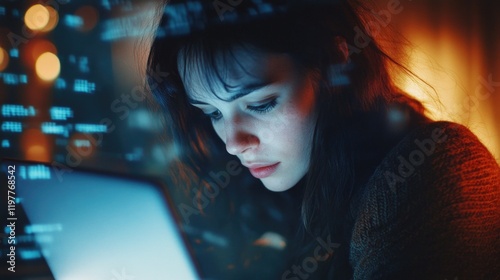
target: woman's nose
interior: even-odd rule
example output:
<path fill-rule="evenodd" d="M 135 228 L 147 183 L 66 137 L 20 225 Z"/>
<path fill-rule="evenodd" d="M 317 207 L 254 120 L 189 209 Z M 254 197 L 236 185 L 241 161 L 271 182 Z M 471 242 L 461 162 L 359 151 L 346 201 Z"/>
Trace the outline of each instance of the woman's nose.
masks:
<path fill-rule="evenodd" d="M 243 127 L 242 123 L 233 121 L 229 121 L 225 123 L 226 149 L 230 154 L 235 155 L 241 154 L 254 148 L 258 146 L 259 140 L 257 136 L 249 129 Z"/>

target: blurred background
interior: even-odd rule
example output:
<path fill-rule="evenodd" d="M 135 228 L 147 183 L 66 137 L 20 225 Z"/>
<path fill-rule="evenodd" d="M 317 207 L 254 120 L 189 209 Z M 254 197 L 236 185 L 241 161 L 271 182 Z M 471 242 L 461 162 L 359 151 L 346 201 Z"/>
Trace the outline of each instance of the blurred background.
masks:
<path fill-rule="evenodd" d="M 155 117 L 148 113 L 140 72 L 147 50 L 147 36 L 154 22 L 155 1 L 116 0 L 86 1 L 71 0 L 33 1 L 18 1 L 0 0 L 0 84 L 1 124 L 0 151 L 2 156 L 50 162 L 56 161 L 69 165 L 86 165 L 144 173 L 160 172 L 168 161 L 168 148 L 154 143 L 153 138 L 161 128 Z M 381 15 L 390 11 L 389 6 L 397 2 L 397 13 L 392 12 L 385 22 L 374 22 L 373 32 L 391 55 L 398 59 L 433 88 L 429 88 L 409 76 L 395 77 L 401 87 L 423 100 L 436 118 L 453 120 L 467 125 L 476 132 L 496 157 L 500 159 L 500 112 L 495 110 L 500 104 L 500 25 L 494 14 L 500 4 L 490 0 L 472 1 L 459 0 L 415 1 L 376 0 L 372 11 Z M 159 78 L 167 73 L 157 73 Z"/>
<path fill-rule="evenodd" d="M 47 162 L 58 168 L 75 168 L 84 167 L 106 171 L 162 177 L 168 182 L 165 171 L 176 150 L 168 144 L 157 140 L 162 128 L 159 117 L 150 111 L 144 95 L 141 71 L 147 54 L 148 34 L 153 34 L 156 1 L 112 0 L 70 0 L 22 1 L 0 0 L 0 157 Z M 462 0 L 421 0 L 415 1 L 375 0 L 371 10 L 386 20 L 371 23 L 372 31 L 389 54 L 400 61 L 426 83 L 407 75 L 393 74 L 400 87 L 423 101 L 434 118 L 455 121 L 466 125 L 477 135 L 500 162 L 500 110 L 494 110 L 500 106 L 500 22 L 497 18 L 500 2 L 489 0 L 468 1 Z M 253 246 L 269 247 L 272 252 L 247 250 L 240 254 L 228 253 L 203 266 L 205 271 L 259 271 L 255 266 L 264 265 L 265 255 L 278 258 L 282 241 L 286 239 L 287 229 L 278 226 L 289 222 L 280 212 L 284 209 L 276 201 L 286 204 L 289 199 L 281 194 L 267 194 L 262 187 L 259 192 L 243 182 L 241 188 L 228 188 L 206 212 L 215 216 L 223 209 L 237 206 L 234 215 L 223 219 L 207 220 L 196 215 L 192 224 L 204 230 L 191 229 L 195 249 L 207 255 L 236 242 L 246 242 Z M 48 277 L 41 253 L 30 243 L 20 255 L 26 266 L 40 271 L 40 277 Z M 250 241 L 233 241 L 241 230 L 251 236 Z M 280 233 L 271 241 L 261 238 L 267 232 Z M 157 72 L 160 79 L 168 73 Z M 259 208 L 259 204 L 266 205 L 264 209 Z"/>
<path fill-rule="evenodd" d="M 500 20 L 494 14 L 500 8 L 500 3 L 490 0 L 467 1 L 463 0 L 454 1 L 446 0 L 435 1 L 425 0 L 409 1 L 398 1 L 401 12 L 392 16 L 391 26 L 396 32 L 388 35 L 400 34 L 408 40 L 391 37 L 395 41 L 399 41 L 403 44 L 384 44 L 389 53 L 401 57 L 401 61 L 414 73 L 433 88 L 430 88 L 419 81 L 406 76 L 394 77 L 400 87 L 423 101 L 435 119 L 451 120 L 468 126 L 492 152 L 496 159 L 500 163 L 500 111 L 495 109 L 500 108 L 500 38 Z M 391 1 L 376 0 L 376 6 L 383 11 Z"/>

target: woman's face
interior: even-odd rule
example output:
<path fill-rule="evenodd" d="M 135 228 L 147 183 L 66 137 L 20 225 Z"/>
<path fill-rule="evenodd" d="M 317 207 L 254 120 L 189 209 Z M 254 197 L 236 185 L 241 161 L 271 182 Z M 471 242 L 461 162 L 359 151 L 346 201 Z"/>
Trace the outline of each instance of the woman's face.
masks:
<path fill-rule="evenodd" d="M 211 119 L 213 127 L 226 146 L 227 152 L 238 157 L 243 165 L 248 168 L 253 176 L 260 179 L 266 188 L 272 191 L 284 191 L 294 186 L 308 171 L 314 129 L 316 121 L 314 84 L 309 74 L 300 74 L 292 60 L 286 55 L 262 53 L 239 49 L 228 55 L 221 54 L 216 57 L 217 70 L 223 81 L 208 81 L 202 67 L 195 66 L 201 61 L 188 58 L 185 66 L 182 54 L 179 59 L 179 70 L 181 74 L 186 66 L 186 75 L 182 77 L 191 104 L 199 108 Z M 224 83 L 230 87 L 225 88 Z"/>

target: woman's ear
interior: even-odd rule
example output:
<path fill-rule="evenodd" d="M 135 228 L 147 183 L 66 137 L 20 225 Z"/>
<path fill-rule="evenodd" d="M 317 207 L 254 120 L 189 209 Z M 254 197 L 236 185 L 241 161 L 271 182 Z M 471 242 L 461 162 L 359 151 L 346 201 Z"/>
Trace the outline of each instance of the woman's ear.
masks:
<path fill-rule="evenodd" d="M 336 36 L 334 40 L 335 40 L 335 44 L 337 48 L 342 56 L 342 63 L 347 63 L 349 59 L 349 51 L 347 43 L 345 38 L 341 36 Z"/>

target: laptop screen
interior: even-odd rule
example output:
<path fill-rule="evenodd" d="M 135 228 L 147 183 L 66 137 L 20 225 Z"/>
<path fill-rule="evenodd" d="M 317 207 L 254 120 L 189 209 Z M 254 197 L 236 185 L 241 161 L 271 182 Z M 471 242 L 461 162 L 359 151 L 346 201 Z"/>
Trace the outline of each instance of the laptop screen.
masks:
<path fill-rule="evenodd" d="M 198 279 L 199 277 L 185 243 L 179 232 L 179 227 L 173 217 L 161 188 L 154 183 L 104 174 L 74 170 L 59 177 L 54 167 L 41 164 L 33 164 L 4 162 L 3 166 L 4 172 L 7 165 L 15 166 L 15 193 L 18 210 L 22 207 L 30 223 L 24 229 L 27 234 L 32 234 L 55 279 L 66 280 L 94 279 Z"/>

